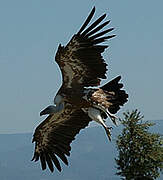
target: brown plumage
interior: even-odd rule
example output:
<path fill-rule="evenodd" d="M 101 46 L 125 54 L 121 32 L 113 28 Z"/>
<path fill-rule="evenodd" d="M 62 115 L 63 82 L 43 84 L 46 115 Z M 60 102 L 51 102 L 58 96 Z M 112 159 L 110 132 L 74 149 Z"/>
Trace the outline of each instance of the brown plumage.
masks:
<path fill-rule="evenodd" d="M 84 128 L 88 125 L 91 120 L 83 111 L 72 106 L 71 104 L 65 103 L 64 109 L 56 114 L 50 115 L 36 128 L 33 138 L 33 142 L 35 142 L 35 151 L 32 160 L 36 161 L 40 160 L 41 162 L 42 170 L 46 169 L 47 165 L 52 172 L 54 171 L 54 164 L 58 170 L 61 171 L 60 161 L 59 163 L 58 158 L 58 157 L 67 165 L 68 165 L 68 161 L 66 156 L 70 156 L 70 152 L 71 148 L 70 146 L 71 142 L 75 139 L 76 134 L 78 134 L 80 130 Z"/>
<path fill-rule="evenodd" d="M 100 83 L 101 79 L 105 79 L 106 77 L 106 73 L 107 69 L 106 67 L 107 65 L 104 60 L 101 54 L 108 46 L 99 44 L 106 40 L 111 38 L 115 36 L 115 35 L 106 36 L 102 36 L 113 30 L 113 28 L 110 28 L 101 32 L 99 32 L 102 28 L 106 26 L 110 21 L 107 21 L 102 24 L 99 23 L 106 17 L 106 13 L 99 18 L 86 29 L 87 26 L 91 20 L 95 12 L 95 7 L 94 7 L 83 25 L 78 32 L 74 35 L 70 41 L 65 47 L 60 44 L 55 58 L 61 70 L 63 78 L 63 88 L 74 88 L 77 84 L 81 86 L 81 87 L 94 86 L 98 86 Z"/>
<path fill-rule="evenodd" d="M 58 157 L 67 165 L 68 165 L 67 155 L 69 157 L 71 148 L 70 144 L 75 138 L 79 131 L 87 126 L 92 119 L 99 123 L 104 127 L 107 134 L 110 140 L 110 128 L 105 125 L 103 121 L 103 117 L 106 118 L 105 110 L 115 114 L 119 109 L 127 100 L 128 95 L 121 88 L 124 86 L 119 82 L 120 76 L 116 78 L 100 88 L 87 88 L 90 86 L 94 87 L 100 85 L 101 80 L 106 78 L 107 65 L 102 56 L 101 55 L 108 46 L 100 44 L 116 35 L 105 35 L 113 30 L 113 28 L 111 28 L 101 31 L 111 21 L 102 22 L 106 16 L 106 13 L 100 17 L 88 27 L 87 26 L 90 22 L 95 12 L 95 8 L 94 7 L 88 17 L 78 32 L 72 38 L 66 46 L 59 45 L 55 59 L 61 70 L 63 80 L 62 85 L 54 100 L 55 106 L 51 106 L 47 108 L 40 113 L 41 115 L 48 114 L 50 115 L 36 128 L 33 138 L 33 142 L 35 142 L 35 151 L 32 160 L 36 161 L 40 160 L 43 171 L 48 166 L 52 173 L 54 170 L 54 165 L 61 172 L 61 166 Z"/>

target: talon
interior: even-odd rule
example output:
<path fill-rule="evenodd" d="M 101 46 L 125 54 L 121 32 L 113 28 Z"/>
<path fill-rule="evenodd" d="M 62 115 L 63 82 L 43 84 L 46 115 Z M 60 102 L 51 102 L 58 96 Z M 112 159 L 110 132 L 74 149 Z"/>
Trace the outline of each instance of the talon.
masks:
<path fill-rule="evenodd" d="M 111 141 L 111 134 L 110 129 L 111 131 L 112 127 L 104 127 L 107 135 L 110 141 Z"/>

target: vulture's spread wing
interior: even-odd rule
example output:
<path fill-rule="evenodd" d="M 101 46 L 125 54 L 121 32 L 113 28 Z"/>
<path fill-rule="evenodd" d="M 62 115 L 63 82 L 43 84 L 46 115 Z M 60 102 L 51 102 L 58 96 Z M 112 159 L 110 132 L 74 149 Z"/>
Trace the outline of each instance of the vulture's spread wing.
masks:
<path fill-rule="evenodd" d="M 91 20 L 95 12 L 95 8 L 93 8 L 91 12 L 82 26 L 77 34 L 74 35 L 68 44 L 64 47 L 60 45 L 59 45 L 57 53 L 55 58 L 61 70 L 63 78 L 63 86 L 66 87 L 71 88 L 76 86 L 74 85 L 79 85 L 84 87 L 93 86 L 98 86 L 102 77 L 102 79 L 106 78 L 105 74 L 107 69 L 106 67 L 107 65 L 104 60 L 101 54 L 108 46 L 104 45 L 100 45 L 100 43 L 102 43 L 106 40 L 111 38 L 115 36 L 116 35 L 105 36 L 103 36 L 114 29 L 110 28 L 103 31 L 99 31 L 111 21 L 106 21 L 103 23 L 100 22 L 106 17 L 106 13 L 100 17 L 87 28 L 86 28 L 88 24 Z"/>
<path fill-rule="evenodd" d="M 38 161 L 40 158 L 42 169 L 46 169 L 47 165 L 52 172 L 54 171 L 54 164 L 58 170 L 61 171 L 60 161 L 59 163 L 58 157 L 68 166 L 68 162 L 66 156 L 69 156 L 70 154 L 71 147 L 70 146 L 71 142 L 75 139 L 76 134 L 78 134 L 81 129 L 86 127 L 91 120 L 82 110 L 78 110 L 73 108 L 70 104 L 66 104 L 64 110 L 53 115 L 50 115 L 36 128 L 33 139 L 33 142 L 35 142 L 35 150 L 34 155 L 32 160 Z"/>

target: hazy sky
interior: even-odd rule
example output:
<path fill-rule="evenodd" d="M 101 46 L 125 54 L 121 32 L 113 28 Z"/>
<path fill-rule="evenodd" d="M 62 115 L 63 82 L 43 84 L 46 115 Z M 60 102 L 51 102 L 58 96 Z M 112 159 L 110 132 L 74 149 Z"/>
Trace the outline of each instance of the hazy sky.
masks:
<path fill-rule="evenodd" d="M 66 44 L 75 32 L 77 31 L 95 4 L 96 10 L 95 19 L 100 15 L 104 13 L 108 14 L 107 19 L 111 19 L 110 27 L 115 27 L 116 38 L 106 42 L 111 47 L 103 54 L 109 65 L 108 80 L 118 75 L 122 75 L 122 80 L 129 95 L 129 101 L 118 114 L 120 117 L 124 111 L 138 108 L 144 115 L 146 120 L 159 119 L 163 119 L 163 79 L 163 19 L 163 13 L 162 9 L 163 5 L 163 1 L 141 0 L 134 1 L 128 0 L 84 0 L 80 1 L 74 0 L 64 1 L 66 0 L 34 0 L 13 0 L 0 0 L 0 95 L 0 112 L 1 118 L 0 133 L 32 132 L 43 118 L 39 118 L 39 112 L 46 106 L 53 102 L 53 98 L 61 84 L 61 78 L 59 69 L 53 58 L 59 43 Z"/>

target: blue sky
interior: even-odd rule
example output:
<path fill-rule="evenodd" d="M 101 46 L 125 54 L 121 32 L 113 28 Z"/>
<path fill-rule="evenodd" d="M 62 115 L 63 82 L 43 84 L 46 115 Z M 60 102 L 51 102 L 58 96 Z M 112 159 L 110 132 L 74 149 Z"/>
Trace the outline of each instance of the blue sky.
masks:
<path fill-rule="evenodd" d="M 121 110 L 118 114 L 122 118 L 122 112 L 138 108 L 144 115 L 146 120 L 163 119 L 162 106 L 163 108 L 163 79 L 162 81 L 163 74 L 162 70 L 163 66 L 163 20 L 162 22 L 163 13 L 162 9 L 163 5 L 163 1 L 141 0 L 134 1 L 128 0 L 120 1 L 122 0 L 88 0 L 78 1 L 74 0 L 64 1 L 49 0 L 45 1 L 41 0 L 13 0 L 0 0 L 0 84 L 0 108 L 1 120 L 0 133 L 9 133 L 32 132 L 43 118 L 39 118 L 39 112 L 46 106 L 53 102 L 53 98 L 61 84 L 61 78 L 59 69 L 53 58 L 59 43 L 66 44 L 72 36 L 78 30 L 94 5 L 96 9 L 95 19 L 100 15 L 104 13 L 108 14 L 107 19 L 111 19 L 111 23 L 110 27 L 115 27 L 116 38 L 106 42 L 111 47 L 103 54 L 109 65 L 108 80 L 118 75 L 122 75 L 122 80 L 129 95 L 129 101 Z"/>

